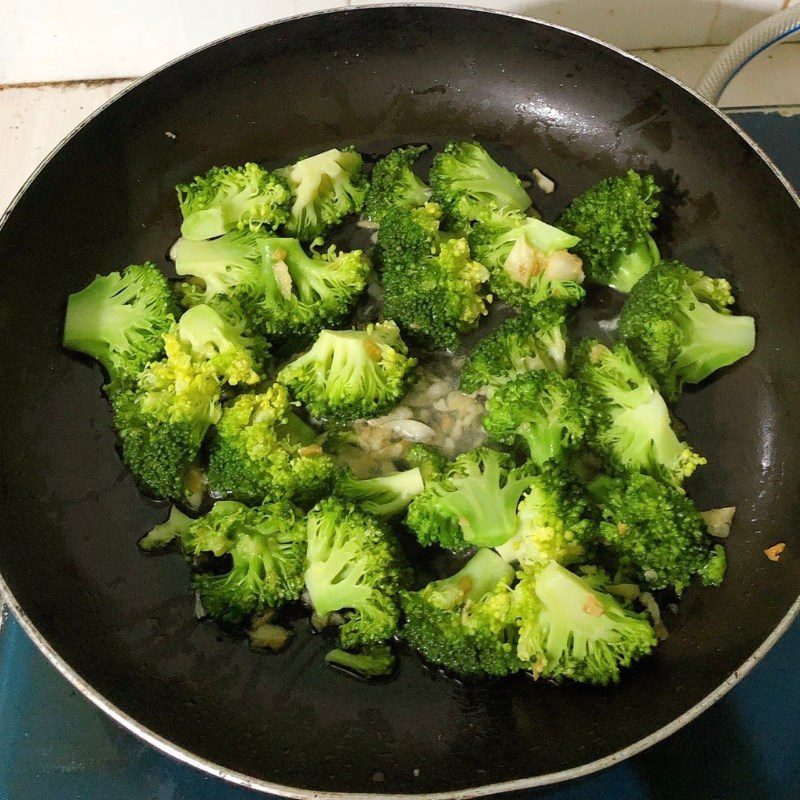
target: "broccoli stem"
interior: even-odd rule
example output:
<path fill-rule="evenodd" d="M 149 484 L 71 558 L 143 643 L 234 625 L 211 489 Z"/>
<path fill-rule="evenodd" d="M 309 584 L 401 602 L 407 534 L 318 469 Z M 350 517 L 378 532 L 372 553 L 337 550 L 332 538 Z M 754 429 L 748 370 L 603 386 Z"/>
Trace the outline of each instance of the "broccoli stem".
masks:
<path fill-rule="evenodd" d="M 647 235 L 635 249 L 619 257 L 615 265 L 614 272 L 608 283 L 609 286 L 621 292 L 629 293 L 631 289 L 661 258 L 656 244 L 652 237 Z"/>
<path fill-rule="evenodd" d="M 69 295 L 65 320 L 63 338 L 63 346 L 82 352 L 87 352 L 89 343 L 102 337 L 106 340 L 124 340 L 124 332 L 131 323 L 131 318 L 135 313 L 132 307 L 123 302 L 110 306 L 105 295 L 100 295 L 91 285 L 82 291 Z M 102 355 L 102 347 L 96 347 L 96 352 Z M 94 353 L 87 353 L 97 358 Z"/>
<path fill-rule="evenodd" d="M 675 363 L 675 370 L 687 383 L 698 383 L 720 368 L 731 365 L 751 352 L 755 345 L 755 326 L 753 317 L 726 314 L 718 312 L 705 303 L 698 302 L 690 291 L 685 289 L 692 301 L 684 300 L 682 306 L 685 316 L 684 339 L 685 343 Z"/>
<path fill-rule="evenodd" d="M 220 239 L 195 241 L 187 238 L 180 238 L 172 248 L 171 255 L 174 261 L 178 275 L 193 275 L 199 277 L 206 283 L 206 298 L 223 293 L 230 289 L 230 279 L 227 273 L 232 266 L 241 266 L 246 269 L 253 267 L 248 261 L 248 251 L 241 239 L 225 237 Z M 208 209 L 209 212 L 216 209 Z"/>
<path fill-rule="evenodd" d="M 509 477 L 507 484 L 501 488 L 499 462 L 495 459 L 486 459 L 483 478 L 462 481 L 457 491 L 450 500 L 452 506 L 458 515 L 458 522 L 466 541 L 485 547 L 493 547 L 501 545 L 514 535 L 517 523 L 516 516 L 516 507 L 518 499 L 528 481 Z"/>
<path fill-rule="evenodd" d="M 515 572 L 512 566 L 493 550 L 487 548 L 479 550 L 461 570 L 448 578 L 437 581 L 430 585 L 445 607 L 454 608 L 468 601 L 476 602 L 493 590 L 502 582 L 509 583 L 513 580 Z"/>
<path fill-rule="evenodd" d="M 528 427 L 520 432 L 529 449 L 531 458 L 537 465 L 542 465 L 559 456 L 564 448 L 564 426 L 557 421 L 549 425 L 532 430 Z"/>
<path fill-rule="evenodd" d="M 174 505 L 170 511 L 168 519 L 163 523 L 157 525 L 139 541 L 139 548 L 146 552 L 150 552 L 167 547 L 172 541 L 183 534 L 196 521 L 182 512 Z"/>
<path fill-rule="evenodd" d="M 229 228 L 228 221 L 221 205 L 192 212 L 183 222 L 181 226 L 181 233 L 183 237 L 193 240 L 201 240 L 212 239 L 226 233 Z"/>
<path fill-rule="evenodd" d="M 393 671 L 395 659 L 391 649 L 388 645 L 379 644 L 363 648 L 360 653 L 353 653 L 338 648 L 331 651 L 325 656 L 326 662 L 366 677 L 386 677 Z"/>

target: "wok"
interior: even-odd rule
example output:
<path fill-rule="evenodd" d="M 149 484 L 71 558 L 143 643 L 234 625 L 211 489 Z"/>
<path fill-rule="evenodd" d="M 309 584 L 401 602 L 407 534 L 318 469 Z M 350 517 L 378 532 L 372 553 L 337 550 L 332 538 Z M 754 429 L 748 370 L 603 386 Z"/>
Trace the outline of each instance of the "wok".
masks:
<path fill-rule="evenodd" d="M 798 612 L 800 554 L 795 528 L 800 494 L 800 335 L 800 209 L 787 184 L 754 145 L 716 109 L 659 72 L 608 46 L 557 27 L 508 15 L 456 8 L 414 6 L 357 8 L 296 18 L 239 34 L 178 60 L 127 90 L 71 135 L 22 190 L 0 229 L 0 455 L 3 507 L 0 524 L 0 563 L 7 600 L 39 647 L 78 689 L 122 724 L 164 751 L 232 781 L 286 795 L 439 793 L 451 798 L 551 783 L 607 766 L 660 740 L 711 705 L 765 653 Z M 65 298 L 98 274 L 152 258 L 163 265 L 180 223 L 173 186 L 213 165 L 260 159 L 274 165 L 345 142 L 375 154 L 398 144 L 475 136 L 520 173 L 536 166 L 559 184 L 554 195 L 534 194 L 545 219 L 552 219 L 578 190 L 628 167 L 653 171 L 668 188 L 671 209 L 660 237 L 666 253 L 735 283 L 744 312 L 756 316 L 759 340 L 752 356 L 685 396 L 676 409 L 697 449 L 710 459 L 689 487 L 701 508 L 735 505 L 739 508 L 728 543 L 729 572 L 720 590 L 687 591 L 663 645 L 611 688 L 555 687 L 523 677 L 464 686 L 429 670 L 413 654 L 403 653 L 398 674 L 385 685 L 364 684 L 330 669 L 322 659 L 331 642 L 297 621 L 294 642 L 283 655 L 265 657 L 210 624 L 196 622 L 185 566 L 179 557 L 146 558 L 136 549 L 137 538 L 165 517 L 165 506 L 143 499 L 117 455 L 99 370 L 59 347 Z M 597 292 L 588 320 L 614 315 L 613 297 Z M 789 543 L 779 563 L 769 561 L 762 551 L 779 540 Z"/>

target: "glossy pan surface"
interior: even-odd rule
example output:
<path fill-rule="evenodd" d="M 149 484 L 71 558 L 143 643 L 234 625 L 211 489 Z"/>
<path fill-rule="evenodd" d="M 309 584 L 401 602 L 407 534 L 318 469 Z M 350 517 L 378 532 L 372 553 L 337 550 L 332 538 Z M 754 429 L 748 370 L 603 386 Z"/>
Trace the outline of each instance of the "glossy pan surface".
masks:
<path fill-rule="evenodd" d="M 241 34 L 179 60 L 130 89 L 78 130 L 32 179 L 0 229 L 0 484 L 5 507 L 0 522 L 0 568 L 14 607 L 36 640 L 78 687 L 132 729 L 170 752 L 233 780 L 283 793 L 443 793 L 448 797 L 552 781 L 582 773 L 645 746 L 698 712 L 795 614 L 800 578 L 796 528 L 800 493 L 800 335 L 800 208 L 780 178 L 726 119 L 676 83 L 614 49 L 546 24 L 473 10 L 416 6 L 359 8 L 298 18 Z M 385 685 L 362 684 L 328 668 L 322 656 L 332 643 L 297 621 L 293 645 L 281 656 L 263 656 L 196 619 L 184 563 L 177 557 L 145 558 L 135 540 L 165 516 L 165 508 L 141 498 L 117 455 L 99 369 L 62 351 L 59 344 L 65 297 L 99 274 L 152 258 L 163 266 L 180 224 L 173 186 L 212 165 L 260 159 L 276 165 L 345 142 L 371 154 L 401 144 L 475 136 L 520 173 L 536 166 L 558 183 L 554 195 L 533 194 L 548 221 L 585 185 L 629 167 L 653 171 L 669 188 L 673 208 L 663 232 L 667 253 L 734 282 L 745 311 L 758 320 L 758 346 L 751 357 L 683 398 L 677 408 L 697 449 L 710 459 L 689 487 L 700 507 L 739 506 L 728 545 L 729 573 L 722 589 L 687 592 L 666 642 L 614 688 L 554 687 L 522 678 L 463 687 L 426 669 L 414 656 L 404 652 L 397 675 Z M 612 301 L 599 294 L 585 323 L 614 313 Z M 766 559 L 762 550 L 780 540 L 788 544 L 779 564 Z"/>

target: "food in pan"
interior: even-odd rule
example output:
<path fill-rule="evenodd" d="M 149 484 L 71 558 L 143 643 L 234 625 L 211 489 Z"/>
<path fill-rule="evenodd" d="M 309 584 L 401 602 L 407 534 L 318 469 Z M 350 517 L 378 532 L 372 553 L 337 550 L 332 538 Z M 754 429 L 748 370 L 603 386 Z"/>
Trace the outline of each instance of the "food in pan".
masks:
<path fill-rule="evenodd" d="M 408 645 L 432 667 L 463 680 L 525 672 L 555 681 L 609 684 L 667 634 L 658 608 L 673 604 L 690 585 L 718 586 L 726 573 L 719 523 L 709 527 L 683 485 L 713 454 L 697 453 L 671 407 L 685 385 L 699 383 L 753 351 L 755 321 L 735 312 L 731 284 L 661 255 L 656 230 L 663 194 L 653 176 L 631 172 L 607 178 L 570 201 L 553 224 L 539 219 L 524 181 L 496 161 L 479 142 L 452 142 L 432 157 L 426 146 L 399 147 L 369 168 L 354 148 L 332 149 L 273 171 L 256 164 L 215 168 L 178 188 L 182 235 L 170 251 L 176 279 L 149 262 L 98 278 L 68 299 L 63 344 L 100 362 L 125 463 L 145 494 L 173 503 L 168 520 L 140 539 L 143 551 L 178 551 L 186 559 L 200 614 L 230 631 L 246 631 L 254 648 L 291 648 L 291 628 L 303 606 L 315 629 L 336 632 L 328 663 L 366 678 L 385 678 L 395 669 L 397 648 Z M 587 298 L 605 286 L 625 296 L 619 323 L 578 338 L 573 324 Z"/>

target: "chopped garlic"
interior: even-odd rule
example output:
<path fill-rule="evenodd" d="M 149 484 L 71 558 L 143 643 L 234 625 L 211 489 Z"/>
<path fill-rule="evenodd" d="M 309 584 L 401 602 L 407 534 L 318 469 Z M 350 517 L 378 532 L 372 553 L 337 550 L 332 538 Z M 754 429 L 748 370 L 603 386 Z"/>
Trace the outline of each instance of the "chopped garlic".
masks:
<path fill-rule="evenodd" d="M 286 629 L 270 623 L 263 623 L 247 632 L 252 648 L 261 649 L 280 650 L 285 646 L 292 634 Z"/>
<path fill-rule="evenodd" d="M 784 551 L 786 547 L 785 543 L 781 542 L 776 544 L 771 547 L 764 550 L 764 552 L 768 559 L 774 562 L 777 562 Z"/>
<path fill-rule="evenodd" d="M 373 361 L 380 362 L 382 359 L 382 352 L 380 347 L 373 341 L 368 339 L 365 343 L 365 349 L 368 355 Z"/>
<path fill-rule="evenodd" d="M 535 168 L 532 170 L 532 174 L 536 182 L 538 188 L 542 191 L 547 194 L 553 193 L 555 189 L 555 185 L 554 181 L 545 175 L 539 170 Z"/>
<path fill-rule="evenodd" d="M 736 509 L 735 505 L 730 507 L 718 508 L 700 512 L 701 515 L 706 524 L 709 534 L 718 538 L 728 538 Z"/>
<path fill-rule="evenodd" d="M 546 277 L 552 280 L 573 281 L 578 283 L 582 283 L 585 277 L 582 268 L 582 259 L 566 250 L 558 250 L 547 258 L 544 272 Z"/>
<path fill-rule="evenodd" d="M 540 274 L 544 268 L 541 251 L 531 245 L 524 235 L 518 238 L 503 265 L 504 271 L 516 282 L 527 287 L 530 283 L 532 278 Z"/>
<path fill-rule="evenodd" d="M 591 616 L 596 617 L 602 616 L 604 609 L 603 605 L 599 602 L 594 594 L 589 594 L 582 608 L 583 612 Z"/>
<path fill-rule="evenodd" d="M 283 259 L 273 262 L 273 270 L 277 285 L 284 299 L 289 300 L 292 298 L 292 292 L 293 282 L 288 267 Z"/>

